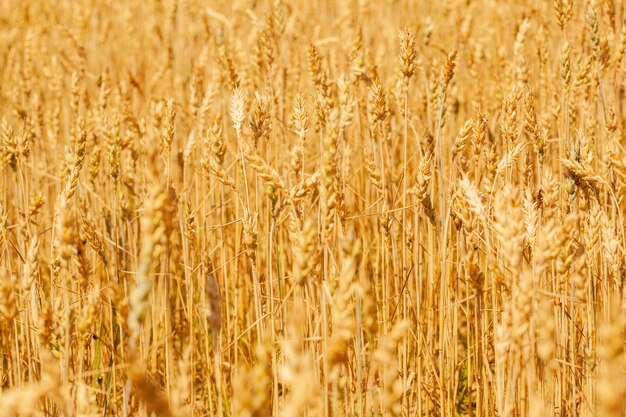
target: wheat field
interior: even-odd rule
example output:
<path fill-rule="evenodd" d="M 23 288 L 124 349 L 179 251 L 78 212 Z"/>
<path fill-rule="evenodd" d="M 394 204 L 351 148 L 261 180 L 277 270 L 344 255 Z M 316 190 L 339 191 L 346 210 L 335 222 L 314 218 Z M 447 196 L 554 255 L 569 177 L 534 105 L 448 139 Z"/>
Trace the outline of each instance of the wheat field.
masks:
<path fill-rule="evenodd" d="M 626 146 L 625 141 L 626 12 L 616 0 L 258 0 L 3 0 L 0 7 L 0 416 L 171 416 L 429 416 L 452 417 L 626 416 L 625 285 Z"/>

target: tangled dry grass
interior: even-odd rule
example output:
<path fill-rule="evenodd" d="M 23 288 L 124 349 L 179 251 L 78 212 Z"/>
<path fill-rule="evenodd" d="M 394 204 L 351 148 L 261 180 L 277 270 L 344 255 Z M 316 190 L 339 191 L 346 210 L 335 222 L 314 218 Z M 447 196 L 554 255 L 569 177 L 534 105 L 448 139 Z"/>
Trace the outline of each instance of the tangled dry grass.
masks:
<path fill-rule="evenodd" d="M 71 0 L 7 0 L 0 3 L 0 413 L 4 416 L 625 416 L 626 390 L 624 346 L 626 163 L 624 120 L 626 28 L 621 2 L 612 0 L 333 1 Z"/>

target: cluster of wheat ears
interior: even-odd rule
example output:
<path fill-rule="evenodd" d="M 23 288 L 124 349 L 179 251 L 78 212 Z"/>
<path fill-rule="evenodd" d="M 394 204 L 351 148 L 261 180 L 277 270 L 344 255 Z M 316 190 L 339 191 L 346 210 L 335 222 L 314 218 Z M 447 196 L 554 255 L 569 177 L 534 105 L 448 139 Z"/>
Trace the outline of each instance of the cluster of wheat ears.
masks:
<path fill-rule="evenodd" d="M 626 400 L 625 355 L 626 295 L 625 290 L 626 149 L 624 145 L 626 13 L 616 0 L 377 0 L 222 0 L 7 0 L 0 5 L 0 416 L 492 416 L 624 416 Z"/>

